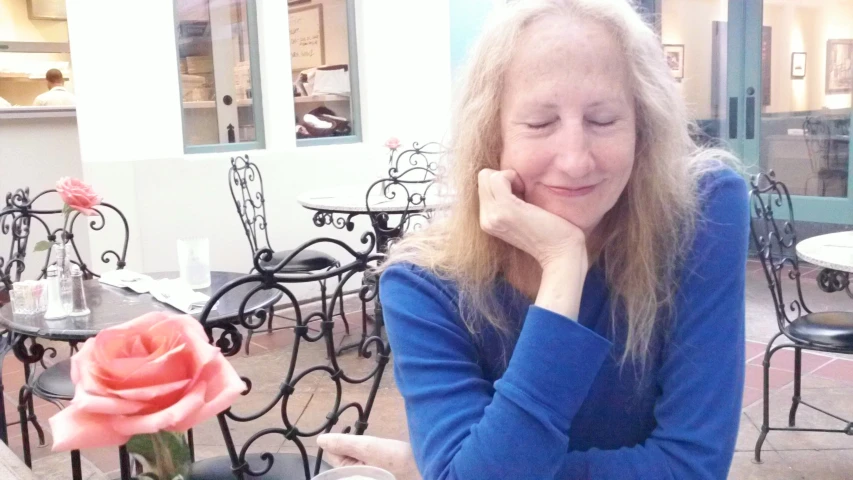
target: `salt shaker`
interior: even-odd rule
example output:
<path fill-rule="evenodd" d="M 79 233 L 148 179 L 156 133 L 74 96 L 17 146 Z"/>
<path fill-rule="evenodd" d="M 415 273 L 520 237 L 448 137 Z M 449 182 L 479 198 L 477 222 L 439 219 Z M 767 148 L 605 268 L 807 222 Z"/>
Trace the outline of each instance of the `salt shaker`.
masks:
<path fill-rule="evenodd" d="M 63 305 L 61 295 L 61 291 L 59 273 L 59 267 L 52 265 L 47 268 L 47 285 L 48 303 L 47 310 L 43 317 L 48 320 L 63 318 L 67 316 L 67 312 Z"/>
<path fill-rule="evenodd" d="M 71 310 L 69 315 L 74 317 L 88 315 L 90 311 L 87 306 L 84 289 L 82 272 L 77 264 L 71 264 L 70 269 L 71 295 L 72 299 L 71 304 Z"/>

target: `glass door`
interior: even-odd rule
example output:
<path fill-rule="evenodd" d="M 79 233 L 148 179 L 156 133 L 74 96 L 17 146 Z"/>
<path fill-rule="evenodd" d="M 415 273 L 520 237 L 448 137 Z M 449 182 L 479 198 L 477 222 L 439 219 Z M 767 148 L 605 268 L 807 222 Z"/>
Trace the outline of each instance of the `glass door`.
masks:
<path fill-rule="evenodd" d="M 793 197 L 797 220 L 825 223 L 853 223 L 853 186 L 849 175 L 851 154 L 850 131 L 853 88 L 853 0 L 747 0 L 743 2 L 744 50 L 744 82 L 739 93 L 744 103 L 740 154 L 751 170 L 774 171 L 777 178 L 785 183 Z"/>
<path fill-rule="evenodd" d="M 658 14 L 661 37 L 672 75 L 677 79 L 691 115 L 699 127 L 694 136 L 699 142 L 729 149 L 739 155 L 742 150 L 743 126 L 738 122 L 743 110 L 744 98 L 743 68 L 744 48 L 743 41 L 743 0 L 657 0 L 656 10 Z"/>

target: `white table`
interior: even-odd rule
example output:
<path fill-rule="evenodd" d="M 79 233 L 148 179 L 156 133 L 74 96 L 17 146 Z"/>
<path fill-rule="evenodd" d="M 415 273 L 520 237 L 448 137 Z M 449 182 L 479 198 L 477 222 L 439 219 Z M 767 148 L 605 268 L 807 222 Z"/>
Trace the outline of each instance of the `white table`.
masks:
<path fill-rule="evenodd" d="M 818 276 L 818 284 L 820 289 L 830 293 L 845 290 L 853 297 L 853 292 L 850 291 L 849 274 L 853 272 L 853 231 L 847 231 L 815 236 L 797 243 L 797 254 L 799 259 L 824 268 Z"/>
<path fill-rule="evenodd" d="M 800 259 L 821 267 L 838 271 L 853 273 L 853 231 L 847 231 L 815 236 L 798 242 L 797 253 Z"/>
<path fill-rule="evenodd" d="M 426 199 L 416 195 L 411 201 L 405 191 L 399 187 L 389 190 L 389 195 L 384 195 L 380 184 L 372 187 L 368 184 L 363 186 L 349 186 L 308 192 L 297 197 L 297 202 L 305 208 L 316 212 L 313 218 L 314 224 L 319 227 L 331 225 L 339 229 L 354 230 L 352 219 L 358 215 L 367 215 L 371 217 L 371 223 L 377 236 L 377 246 L 380 252 L 384 252 L 390 239 L 399 237 L 404 233 L 401 228 L 389 227 L 387 223 L 387 215 L 410 214 L 445 208 L 450 205 L 452 199 L 448 196 L 439 195 L 434 188 L 427 190 Z M 409 194 L 418 193 L 417 188 L 408 184 Z M 371 193 L 370 197 L 365 196 L 370 188 Z M 421 191 L 426 187 L 422 184 Z M 392 197 L 392 192 L 397 194 Z"/>

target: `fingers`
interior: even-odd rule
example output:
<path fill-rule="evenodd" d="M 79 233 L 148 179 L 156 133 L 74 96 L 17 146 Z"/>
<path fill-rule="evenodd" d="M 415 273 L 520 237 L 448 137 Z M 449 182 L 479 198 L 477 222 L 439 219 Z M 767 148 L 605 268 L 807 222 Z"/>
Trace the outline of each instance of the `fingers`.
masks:
<path fill-rule="evenodd" d="M 357 465 L 364 465 L 364 462 L 361 462 L 351 457 L 337 455 L 326 451 L 324 454 L 324 460 L 326 461 L 334 467 L 341 467 Z"/>
<path fill-rule="evenodd" d="M 371 458 L 381 454 L 381 452 L 376 451 L 374 437 L 360 435 L 338 434 L 330 433 L 321 435 L 317 438 L 317 444 L 327 452 L 342 457 L 350 457 L 369 464 L 373 463 Z"/>

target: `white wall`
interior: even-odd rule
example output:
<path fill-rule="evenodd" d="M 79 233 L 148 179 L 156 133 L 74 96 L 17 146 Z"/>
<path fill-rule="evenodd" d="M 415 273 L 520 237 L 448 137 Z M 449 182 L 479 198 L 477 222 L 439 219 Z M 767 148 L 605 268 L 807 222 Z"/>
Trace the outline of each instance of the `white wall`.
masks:
<path fill-rule="evenodd" d="M 173 270 L 177 267 L 175 240 L 185 235 L 210 237 L 213 269 L 247 271 L 250 265 L 249 249 L 228 191 L 227 174 L 231 153 L 184 156 L 181 132 L 181 118 L 171 2 L 153 2 L 136 11 L 134 22 L 102 22 L 99 2 L 68 0 L 69 28 L 79 98 L 78 117 L 85 178 L 128 215 L 132 232 L 130 267 L 144 271 Z M 366 185 L 380 173 L 387 159 L 382 143 L 392 135 L 406 142 L 440 140 L 446 133 L 449 115 L 450 81 L 448 4 L 431 0 L 373 0 L 357 2 L 358 53 L 364 142 L 360 144 L 296 148 L 293 132 L 293 103 L 290 85 L 289 38 L 286 1 L 258 0 L 263 98 L 268 149 L 249 153 L 262 169 L 267 192 L 271 239 L 276 249 L 290 248 L 319 235 L 338 235 L 357 245 L 357 234 L 313 227 L 312 214 L 294 201 L 300 193 L 322 188 L 350 185 Z M 126 83 L 115 82 L 113 73 L 130 70 L 139 73 L 128 77 Z M 145 38 L 146 42 L 103 42 L 105 38 Z M 369 228 L 365 218 L 357 227 L 363 231 Z M 93 238 L 93 252 L 99 247 Z"/>
<path fill-rule="evenodd" d="M 73 117 L 65 118 L 4 119 L 0 117 L 0 188 L 3 195 L 21 188 L 29 187 L 32 196 L 55 187 L 56 182 L 61 176 L 83 177 L 77 137 L 76 121 Z M 76 241 L 86 262 L 97 272 L 101 265 L 89 263 L 89 232 L 81 226 L 75 226 Z M 45 239 L 44 229 L 33 228 L 26 257 L 37 259 L 39 264 L 44 260 L 44 253 L 33 253 L 32 249 L 37 241 Z M 57 194 L 38 201 L 37 207 L 43 209 L 59 209 L 63 205 Z M 0 235 L 0 257 L 8 260 L 10 235 Z M 48 220 L 49 226 L 53 229 L 61 227 L 61 219 L 58 215 Z M 27 268 L 27 278 L 32 278 L 35 268 Z M 111 228 L 116 219 L 110 218 L 108 224 Z"/>

